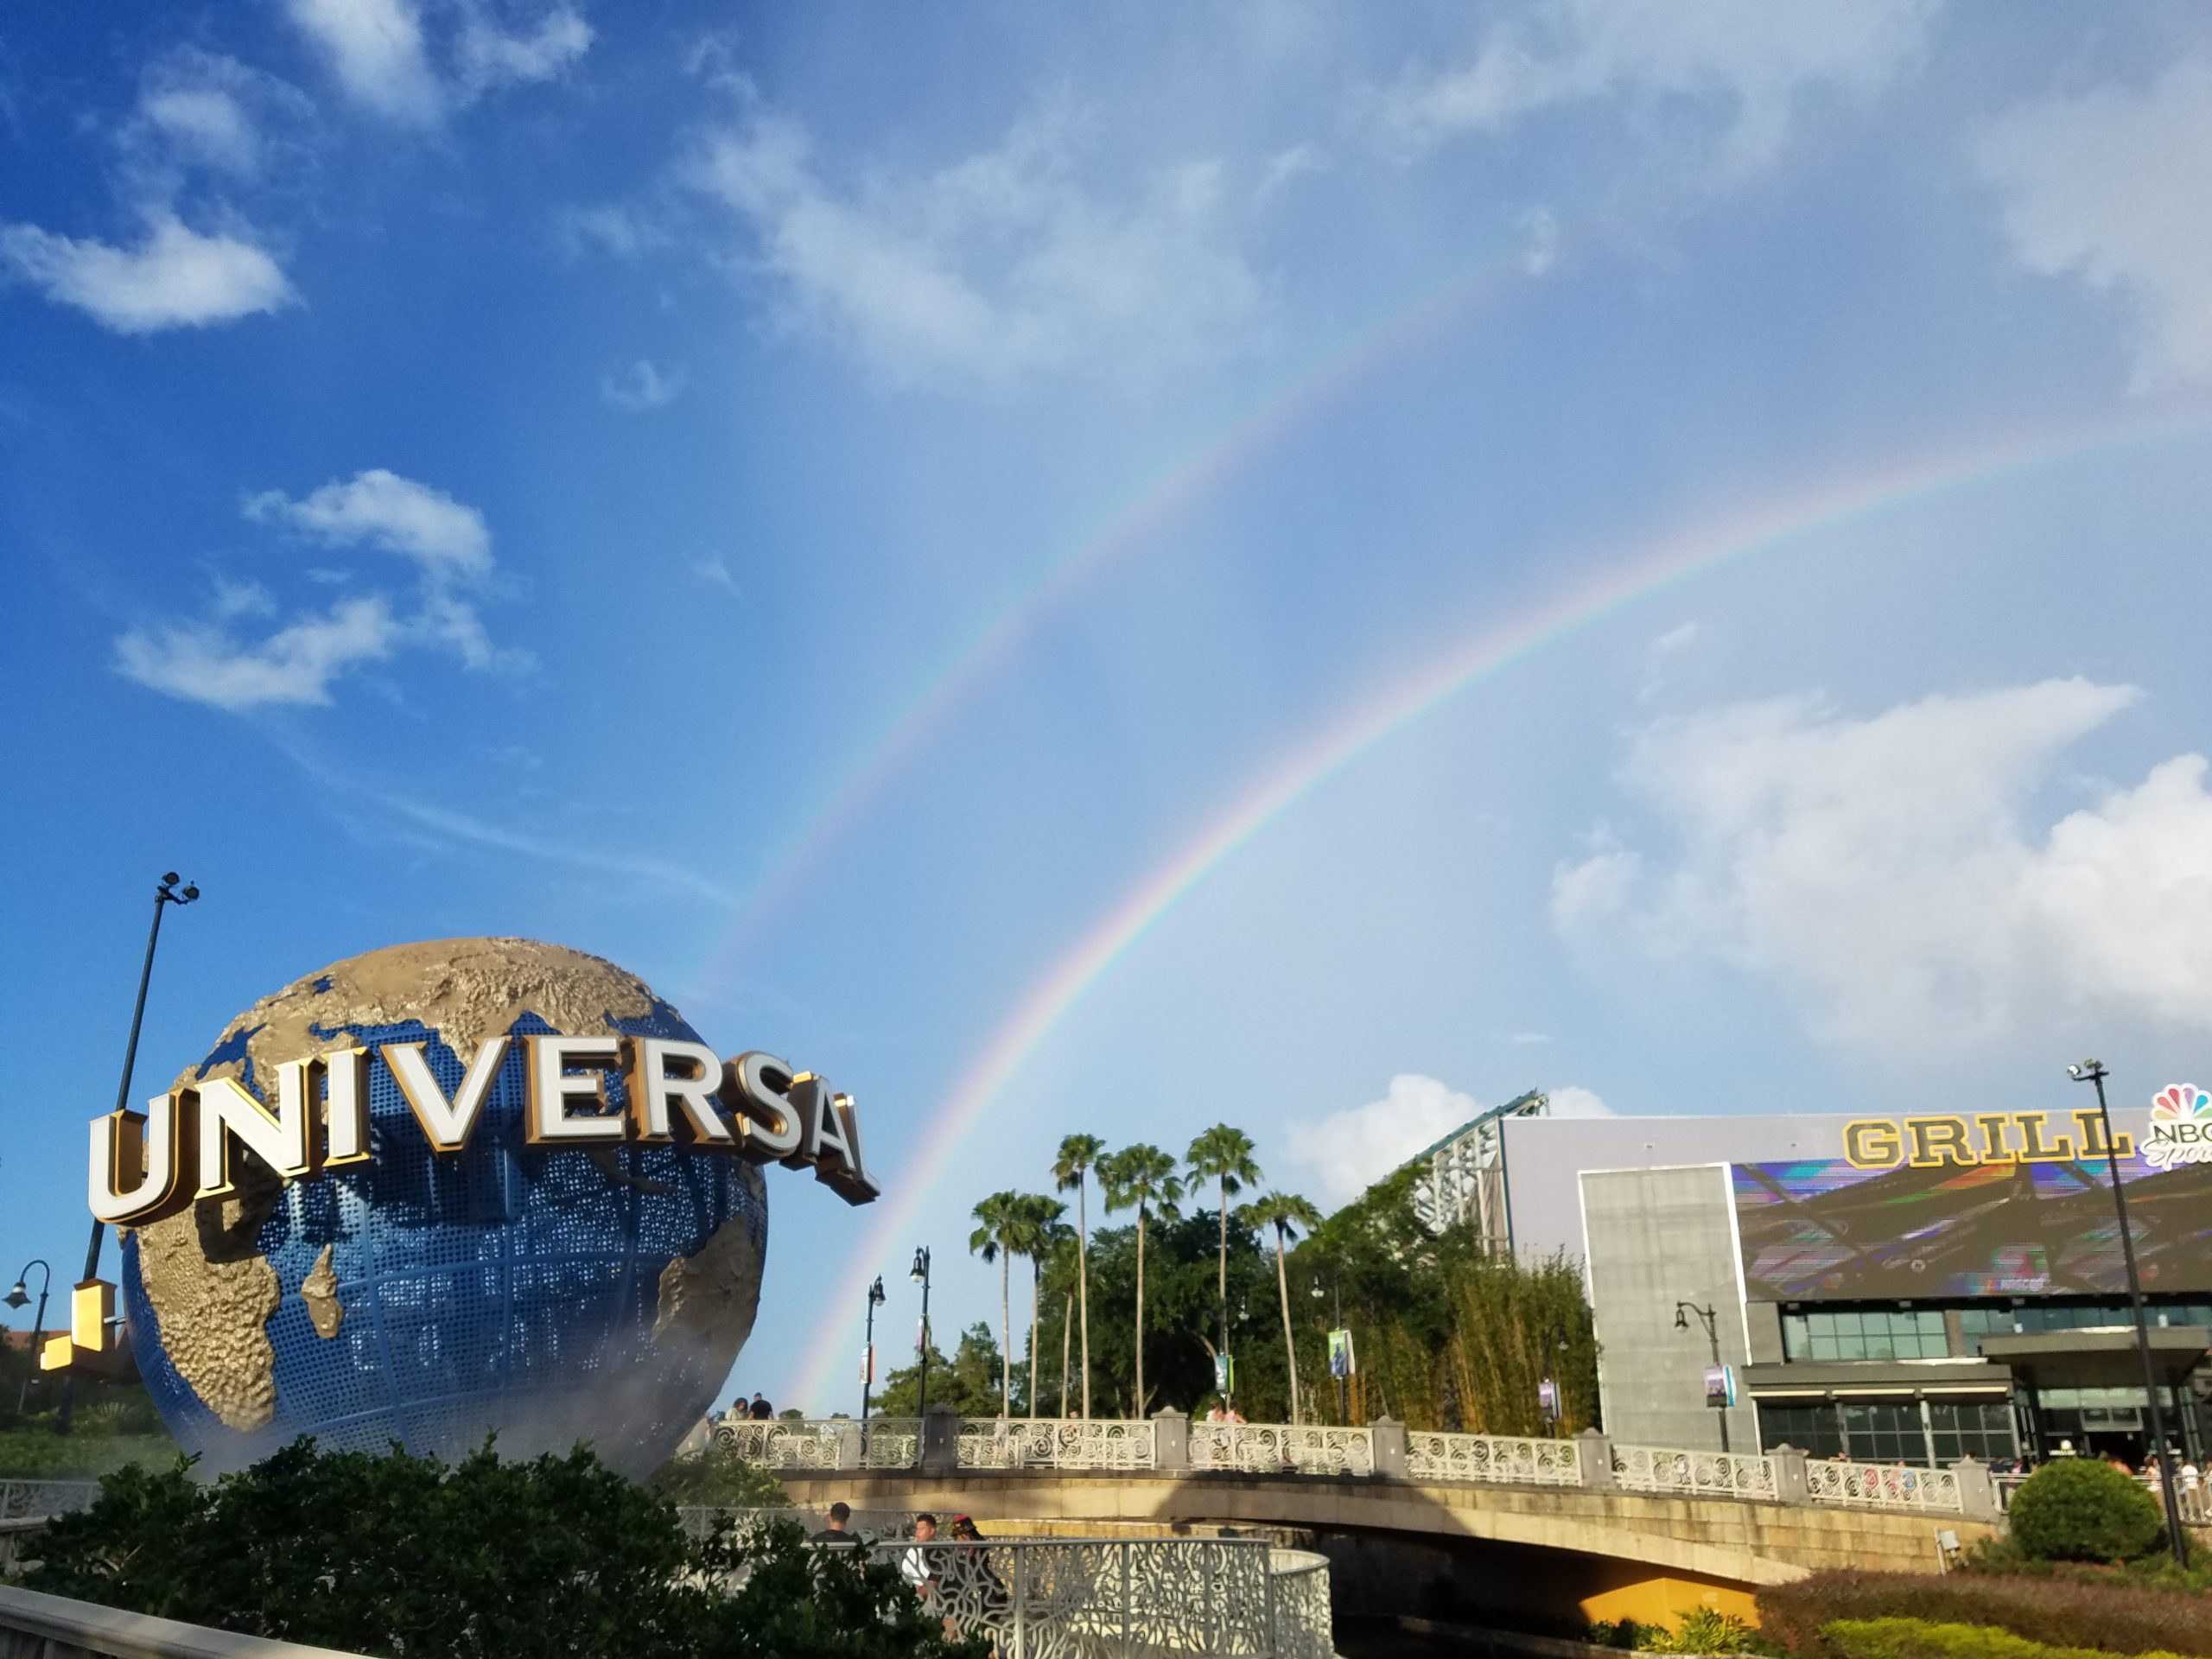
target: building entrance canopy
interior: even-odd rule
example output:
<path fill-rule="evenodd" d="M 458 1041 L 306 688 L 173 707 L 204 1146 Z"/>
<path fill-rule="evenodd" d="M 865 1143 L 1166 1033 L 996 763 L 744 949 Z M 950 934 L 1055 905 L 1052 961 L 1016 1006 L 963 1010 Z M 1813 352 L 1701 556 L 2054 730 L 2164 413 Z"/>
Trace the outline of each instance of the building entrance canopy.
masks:
<path fill-rule="evenodd" d="M 2098 1329 L 1988 1336 L 1980 1341 L 1984 1358 L 2003 1363 L 2037 1387 L 2141 1387 L 2142 1370 L 2133 1329 Z M 2181 1385 L 2212 1349 L 2212 1332 L 2196 1326 L 2152 1328 L 2148 1334 L 2153 1370 L 2163 1387 Z"/>

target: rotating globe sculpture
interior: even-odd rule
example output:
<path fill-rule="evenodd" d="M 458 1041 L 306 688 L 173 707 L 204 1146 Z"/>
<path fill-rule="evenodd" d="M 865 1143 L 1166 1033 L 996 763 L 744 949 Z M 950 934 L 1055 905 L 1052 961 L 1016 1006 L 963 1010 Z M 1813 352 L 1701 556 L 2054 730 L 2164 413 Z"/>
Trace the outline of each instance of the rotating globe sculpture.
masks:
<path fill-rule="evenodd" d="M 467 1454 L 493 1435 L 503 1457 L 565 1451 L 580 1440 L 633 1478 L 657 1468 L 709 1407 L 751 1330 L 767 1236 L 765 1182 L 753 1162 L 673 1145 L 531 1146 L 526 1136 L 524 1043 L 510 1041 L 463 1151 L 435 1153 L 387 1065 L 366 1064 L 368 1156 L 289 1184 L 255 1159 L 233 1160 L 236 1192 L 124 1230 L 121 1288 L 136 1363 L 174 1438 L 216 1469 L 242 1465 L 304 1434 L 334 1449 Z M 518 938 L 474 938 L 397 946 L 353 957 L 296 982 L 240 1015 L 177 1088 L 227 1076 L 274 1103 L 280 1064 L 336 1046 L 415 1043 L 449 1098 L 486 1039 L 584 1033 L 698 1040 L 681 1015 L 631 975 L 583 952 Z M 609 1107 L 626 1107 L 621 1076 L 604 1080 Z"/>

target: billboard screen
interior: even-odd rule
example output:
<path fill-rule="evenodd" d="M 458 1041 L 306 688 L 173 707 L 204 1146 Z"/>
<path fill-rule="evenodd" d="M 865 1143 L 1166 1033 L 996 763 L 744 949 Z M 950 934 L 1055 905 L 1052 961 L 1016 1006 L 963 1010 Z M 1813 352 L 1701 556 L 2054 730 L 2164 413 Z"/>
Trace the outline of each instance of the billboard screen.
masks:
<path fill-rule="evenodd" d="M 2112 1193 L 2103 1161 L 2012 1161 L 1878 1168 L 1840 1159 L 1731 1166 L 1747 1296 L 1777 1301 L 2125 1294 L 2126 1277 Z M 2191 1161 L 2153 1168 L 2142 1157 L 2122 1157 L 2141 1278 L 2147 1292 L 2212 1292 L 2212 1162 Z"/>

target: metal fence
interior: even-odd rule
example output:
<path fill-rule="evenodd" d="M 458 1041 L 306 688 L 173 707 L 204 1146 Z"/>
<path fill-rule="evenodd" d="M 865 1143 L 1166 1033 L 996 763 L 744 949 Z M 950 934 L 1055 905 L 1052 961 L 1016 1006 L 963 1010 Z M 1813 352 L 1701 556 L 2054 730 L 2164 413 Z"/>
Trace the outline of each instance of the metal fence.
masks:
<path fill-rule="evenodd" d="M 1248 1473 L 1308 1473 L 1360 1476 L 1373 1475 L 1376 1463 L 1371 1429 L 1281 1425 L 1195 1423 L 1189 1427 L 1188 1454 L 1190 1466 L 1193 1471 L 1229 1470 Z"/>
<path fill-rule="evenodd" d="M 92 1480 L 29 1480 L 0 1479 L 0 1521 L 41 1518 L 87 1507 L 99 1497 L 99 1482 Z"/>
<path fill-rule="evenodd" d="M 1777 1490 L 1774 1459 L 1760 1455 L 1643 1446 L 1616 1446 L 1613 1450 L 1614 1484 L 1626 1491 L 1776 1499 Z"/>
<path fill-rule="evenodd" d="M 1808 1462 L 1806 1470 L 1809 1495 L 1815 1502 L 1885 1508 L 1958 1512 L 1962 1507 L 1958 1477 L 1952 1471 L 1900 1465 L 1822 1460 Z"/>
<path fill-rule="evenodd" d="M 1471 1481 L 1497 1484 L 1575 1486 L 1585 1483 L 1580 1446 L 1570 1440 L 1417 1431 L 1408 1434 L 1408 1473 L 1415 1479 Z"/>
<path fill-rule="evenodd" d="M 957 1462 L 959 1468 L 996 1470 L 1051 1468 L 1079 1470 L 1147 1469 L 1156 1465 L 1154 1429 L 1153 1423 L 1116 1420 L 966 1420 L 962 1421 L 956 1443 Z"/>

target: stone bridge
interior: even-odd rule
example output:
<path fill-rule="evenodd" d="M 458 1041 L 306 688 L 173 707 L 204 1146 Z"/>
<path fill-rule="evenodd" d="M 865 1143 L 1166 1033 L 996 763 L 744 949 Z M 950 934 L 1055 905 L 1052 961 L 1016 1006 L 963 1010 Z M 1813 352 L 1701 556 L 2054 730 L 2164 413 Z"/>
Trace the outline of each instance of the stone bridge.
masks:
<path fill-rule="evenodd" d="M 916 1421 L 842 1421 L 724 1424 L 722 1440 L 775 1471 L 797 1503 L 818 1508 L 841 1498 L 860 1510 L 963 1512 L 1007 1532 L 1184 1531 L 1224 1526 L 1309 1535 L 1336 1566 L 1338 1605 L 1403 1612 L 1409 1592 L 1427 1603 L 1656 1620 L 1702 1605 L 1748 1616 L 1756 1588 L 1845 1566 L 1936 1573 L 1945 1548 L 1993 1534 L 2001 1524 L 1997 1491 L 1982 1465 L 1968 1460 L 1945 1471 L 1815 1462 L 1788 1448 L 1761 1455 L 1617 1445 L 1595 1431 L 1562 1440 L 1414 1432 L 1385 1419 L 1367 1428 L 1194 1424 L 1166 1412 L 1147 1422 L 963 1420 L 948 1412 Z"/>

